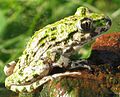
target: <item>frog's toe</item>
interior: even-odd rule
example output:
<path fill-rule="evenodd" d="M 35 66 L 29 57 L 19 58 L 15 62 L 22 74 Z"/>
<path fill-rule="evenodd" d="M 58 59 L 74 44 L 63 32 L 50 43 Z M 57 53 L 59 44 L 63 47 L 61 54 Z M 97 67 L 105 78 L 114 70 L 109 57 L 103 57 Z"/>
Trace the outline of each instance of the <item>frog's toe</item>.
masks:
<path fill-rule="evenodd" d="M 88 61 L 86 60 L 79 60 L 77 61 L 72 61 L 69 66 L 70 66 L 69 69 L 75 69 L 80 68 L 87 69 L 91 71 L 93 69 L 88 65 Z"/>

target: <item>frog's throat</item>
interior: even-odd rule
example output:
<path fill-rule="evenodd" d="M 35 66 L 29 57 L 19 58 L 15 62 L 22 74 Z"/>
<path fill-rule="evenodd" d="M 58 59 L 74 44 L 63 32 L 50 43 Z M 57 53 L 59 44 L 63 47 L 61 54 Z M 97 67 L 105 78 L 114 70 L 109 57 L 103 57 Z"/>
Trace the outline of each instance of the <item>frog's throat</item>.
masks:
<path fill-rule="evenodd" d="M 91 46 L 92 44 L 98 36 L 102 35 L 100 34 L 95 35 L 97 36 L 92 36 L 89 38 L 80 43 L 80 48 L 89 43 L 90 43 Z"/>
<path fill-rule="evenodd" d="M 80 76 L 81 74 L 81 72 L 64 72 L 66 73 L 62 73 L 54 74 L 50 76 L 46 76 L 44 77 L 40 80 L 38 80 L 28 85 L 12 85 L 8 88 L 11 88 L 9 89 L 15 92 L 21 92 L 26 93 L 24 92 L 28 93 L 32 92 L 37 89 L 37 88 L 41 86 L 47 82 L 54 79 L 59 77 L 70 76 L 74 77 L 75 75 Z"/>

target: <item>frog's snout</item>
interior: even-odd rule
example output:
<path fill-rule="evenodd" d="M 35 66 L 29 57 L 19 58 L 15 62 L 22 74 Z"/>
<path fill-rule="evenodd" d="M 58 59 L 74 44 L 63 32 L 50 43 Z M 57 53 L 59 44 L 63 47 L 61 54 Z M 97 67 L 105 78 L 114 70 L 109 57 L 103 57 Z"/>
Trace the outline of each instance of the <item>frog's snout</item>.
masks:
<path fill-rule="evenodd" d="M 105 24 L 111 26 L 112 24 L 111 19 L 108 17 L 106 17 L 106 20 L 107 24 Z"/>
<path fill-rule="evenodd" d="M 103 20 L 105 20 L 105 26 L 103 28 L 102 26 L 100 32 L 105 32 L 110 29 L 110 28 L 112 24 L 111 19 L 108 17 L 107 17 Z"/>
<path fill-rule="evenodd" d="M 98 24 L 94 31 L 96 34 L 100 34 L 101 32 L 105 32 L 110 29 L 110 28 L 112 24 L 111 19 L 108 17 L 104 17 L 106 18 L 101 19 L 101 21 L 99 25 Z M 97 22 L 96 23 L 97 25 Z M 94 22 L 94 24 L 95 24 L 95 23 Z M 101 26 L 100 27 L 100 25 L 101 25 Z"/>
<path fill-rule="evenodd" d="M 109 30 L 112 24 L 112 22 L 110 18 L 108 16 L 106 20 L 107 21 L 106 26 L 109 26 L 107 27 Z"/>

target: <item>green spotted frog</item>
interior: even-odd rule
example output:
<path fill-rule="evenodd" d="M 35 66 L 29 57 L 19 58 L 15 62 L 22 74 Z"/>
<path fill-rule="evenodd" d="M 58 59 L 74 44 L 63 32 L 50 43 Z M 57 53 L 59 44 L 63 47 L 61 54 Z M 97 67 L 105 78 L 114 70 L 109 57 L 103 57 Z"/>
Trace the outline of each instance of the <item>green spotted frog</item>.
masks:
<path fill-rule="evenodd" d="M 105 32 L 109 29 L 111 25 L 111 21 L 108 17 L 103 14 L 91 12 L 88 8 L 84 7 L 79 7 L 74 15 L 67 17 L 56 22 L 52 24 L 50 24 L 35 32 L 35 33 L 29 41 L 22 55 L 19 57 L 17 62 L 10 62 L 13 63 L 14 68 L 7 78 L 6 78 L 5 82 L 5 86 L 9 89 L 15 92 L 31 92 L 33 91 L 42 85 L 53 77 L 55 78 L 57 77 L 69 75 L 76 74 L 76 72 L 58 73 L 59 74 L 54 73 L 53 75 L 50 75 L 50 73 L 55 67 L 64 68 L 68 70 L 74 68 L 83 67 L 90 69 L 90 66 L 83 65 L 78 62 L 82 59 L 79 56 L 81 54 L 80 51 L 81 47 L 88 42 L 93 40 L 97 36 Z M 72 57 L 74 57 L 76 55 L 78 56 L 77 58 L 73 60 Z M 10 67 L 10 64 L 9 66 L 6 67 Z M 5 73 L 7 72 L 6 70 Z"/>

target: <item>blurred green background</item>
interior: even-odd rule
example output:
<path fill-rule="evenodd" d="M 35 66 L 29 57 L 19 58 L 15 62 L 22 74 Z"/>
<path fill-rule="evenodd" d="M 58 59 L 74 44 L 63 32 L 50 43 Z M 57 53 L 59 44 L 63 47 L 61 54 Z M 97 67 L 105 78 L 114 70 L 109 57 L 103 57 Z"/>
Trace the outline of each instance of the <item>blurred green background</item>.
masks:
<path fill-rule="evenodd" d="M 61 19 L 67 16 L 74 14 L 76 10 L 79 6 L 85 6 L 92 10 L 92 11 L 99 12 L 97 13 L 101 12 L 111 17 L 112 21 L 113 21 L 111 29 L 107 32 L 119 32 L 120 26 L 120 0 L 0 0 L 0 76 L 1 74 L 0 81 L 0 85 L 3 86 L 2 84 L 4 84 L 5 76 L 3 72 L 3 68 L 5 64 L 9 62 L 18 58 L 21 54 L 25 47 L 27 42 L 34 33 L 36 31 L 48 24 L 52 23 Z"/>

